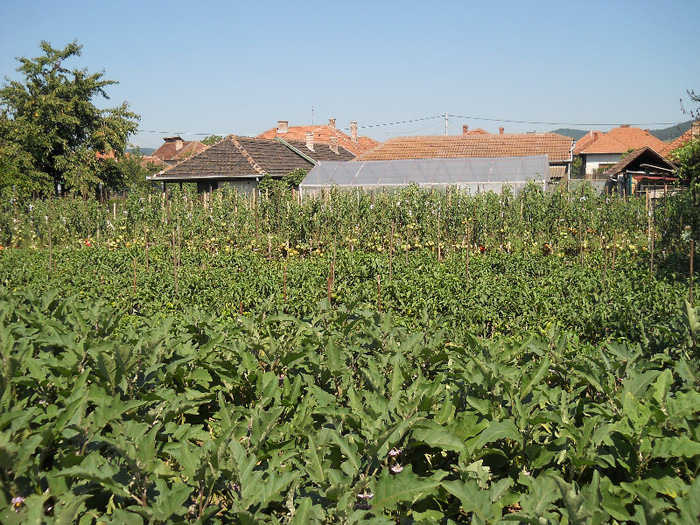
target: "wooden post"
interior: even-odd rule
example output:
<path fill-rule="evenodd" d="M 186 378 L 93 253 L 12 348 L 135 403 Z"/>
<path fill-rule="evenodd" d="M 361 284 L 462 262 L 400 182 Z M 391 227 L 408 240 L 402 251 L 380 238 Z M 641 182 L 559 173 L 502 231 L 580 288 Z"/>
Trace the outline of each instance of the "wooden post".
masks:
<path fill-rule="evenodd" d="M 284 264 L 283 269 L 283 298 L 285 305 L 287 302 L 287 266 L 288 265 Z"/>
<path fill-rule="evenodd" d="M 693 304 L 693 297 L 694 275 L 694 261 L 695 241 L 693 238 L 690 242 L 690 269 L 689 267 L 690 274 L 689 297 L 689 302 L 692 308 Z"/>
<path fill-rule="evenodd" d="M 47 221 L 48 229 L 49 256 L 49 275 L 51 275 L 53 270 L 52 243 L 52 219 L 53 215 L 52 210 L 52 204 L 51 193 L 49 193 L 49 209 Z"/>
<path fill-rule="evenodd" d="M 378 290 L 377 305 L 378 311 L 380 312 L 382 311 L 381 304 L 381 274 L 378 274 L 377 277 Z"/>
<path fill-rule="evenodd" d="M 392 221 L 391 230 L 391 234 L 389 242 L 389 282 L 391 282 L 392 278 L 392 271 L 393 249 L 393 243 L 395 228 L 395 224 L 393 220 Z"/>
<path fill-rule="evenodd" d="M 146 272 L 149 272 L 149 251 L 148 234 L 148 230 L 146 226 L 144 224 L 144 244 L 145 256 L 146 268 Z"/>
<path fill-rule="evenodd" d="M 176 233 L 174 228 L 172 231 L 172 244 L 173 262 L 173 266 L 174 284 L 175 294 L 178 295 L 178 285 L 177 262 L 177 258 L 176 237 Z"/>

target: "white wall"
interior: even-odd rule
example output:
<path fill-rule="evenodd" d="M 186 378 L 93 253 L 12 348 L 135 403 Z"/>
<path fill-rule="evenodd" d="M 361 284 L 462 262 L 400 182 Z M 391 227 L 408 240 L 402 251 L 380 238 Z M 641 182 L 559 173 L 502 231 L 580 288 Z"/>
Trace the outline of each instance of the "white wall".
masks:
<path fill-rule="evenodd" d="M 593 174 L 594 170 L 601 166 L 599 164 L 615 164 L 620 161 L 621 153 L 615 153 L 613 154 L 586 154 L 584 158 L 585 164 L 585 174 L 589 175 Z"/>

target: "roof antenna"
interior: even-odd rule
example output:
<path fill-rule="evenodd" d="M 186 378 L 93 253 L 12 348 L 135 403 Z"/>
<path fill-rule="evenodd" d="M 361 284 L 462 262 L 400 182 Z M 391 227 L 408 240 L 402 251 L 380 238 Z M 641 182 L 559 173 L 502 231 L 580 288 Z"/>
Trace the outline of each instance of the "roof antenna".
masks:
<path fill-rule="evenodd" d="M 311 113 L 311 121 L 312 127 L 314 124 L 314 108 L 312 104 Z"/>

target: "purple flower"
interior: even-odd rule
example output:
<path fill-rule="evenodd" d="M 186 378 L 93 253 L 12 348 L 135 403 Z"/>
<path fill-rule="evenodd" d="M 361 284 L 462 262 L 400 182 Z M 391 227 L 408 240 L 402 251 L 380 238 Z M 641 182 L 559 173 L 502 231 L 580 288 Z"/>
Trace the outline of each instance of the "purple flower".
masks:
<path fill-rule="evenodd" d="M 388 453 L 389 456 L 391 457 L 395 457 L 401 454 L 402 453 L 402 449 L 392 448 Z"/>
<path fill-rule="evenodd" d="M 394 465 L 390 467 L 390 471 L 395 474 L 397 474 L 401 472 L 404 468 L 403 466 L 399 465 Z"/>
<path fill-rule="evenodd" d="M 21 507 L 25 500 L 25 498 L 20 496 L 15 496 L 17 497 L 13 497 L 11 501 L 12 507 L 15 512 L 19 512 L 19 507 Z"/>
<path fill-rule="evenodd" d="M 374 494 L 372 493 L 362 493 L 364 494 L 359 494 L 358 493 L 357 498 L 362 500 L 366 500 L 370 499 L 374 497 Z"/>

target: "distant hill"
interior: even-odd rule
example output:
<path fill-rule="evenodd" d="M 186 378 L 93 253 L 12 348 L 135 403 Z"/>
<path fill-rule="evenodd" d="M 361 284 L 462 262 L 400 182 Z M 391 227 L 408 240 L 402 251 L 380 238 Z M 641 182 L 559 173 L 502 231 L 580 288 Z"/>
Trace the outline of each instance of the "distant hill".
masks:
<path fill-rule="evenodd" d="M 689 120 L 689 121 L 677 124 L 664 129 L 650 130 L 649 133 L 663 141 L 670 142 L 681 136 L 685 131 L 690 130 L 693 120 Z M 564 128 L 560 128 L 551 132 L 570 137 L 577 141 L 589 132 L 587 130 L 583 130 Z"/>
<path fill-rule="evenodd" d="M 561 128 L 550 132 L 573 138 L 574 140 L 578 140 L 588 133 L 588 131 L 581 130 L 575 129 Z"/>
<path fill-rule="evenodd" d="M 692 128 L 691 127 L 693 120 L 688 121 L 664 129 L 656 130 L 650 130 L 650 134 L 658 138 L 663 141 L 670 142 L 681 136 L 685 132 Z"/>
<path fill-rule="evenodd" d="M 155 148 L 127 148 L 125 151 L 128 153 L 133 153 L 137 150 L 140 155 L 145 156 L 151 155 L 155 150 Z"/>

